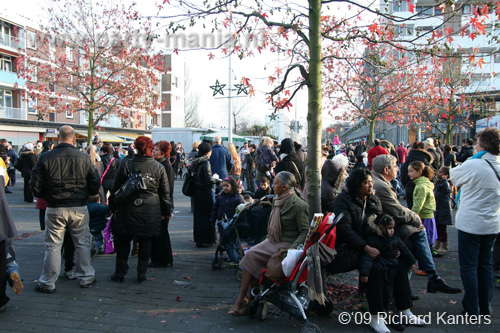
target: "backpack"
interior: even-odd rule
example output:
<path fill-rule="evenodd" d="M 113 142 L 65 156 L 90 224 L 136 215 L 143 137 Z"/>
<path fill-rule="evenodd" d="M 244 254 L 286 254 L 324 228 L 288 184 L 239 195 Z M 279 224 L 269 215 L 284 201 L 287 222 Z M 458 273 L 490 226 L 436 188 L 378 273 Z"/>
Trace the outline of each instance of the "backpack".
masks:
<path fill-rule="evenodd" d="M 129 165 L 129 175 L 127 180 L 115 193 L 115 202 L 120 205 L 125 204 L 133 197 L 138 193 L 143 191 L 147 189 L 140 169 L 136 173 L 132 173 L 133 167 L 133 162 L 134 161 L 130 160 Z"/>

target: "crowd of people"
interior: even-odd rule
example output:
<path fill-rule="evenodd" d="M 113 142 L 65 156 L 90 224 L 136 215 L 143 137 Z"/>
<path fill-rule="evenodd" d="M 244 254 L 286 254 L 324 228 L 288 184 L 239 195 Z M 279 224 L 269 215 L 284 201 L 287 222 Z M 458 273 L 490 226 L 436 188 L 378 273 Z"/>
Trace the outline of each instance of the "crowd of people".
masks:
<path fill-rule="evenodd" d="M 273 205 L 266 240 L 248 250 L 240 264 L 243 269 L 243 279 L 239 296 L 228 314 L 239 315 L 247 313 L 250 289 L 258 283 L 260 273 L 271 256 L 279 249 L 297 248 L 304 241 L 309 227 L 306 185 L 306 149 L 287 137 L 279 143 L 268 137 L 261 138 L 258 146 L 247 142 L 240 148 L 230 143 L 225 148 L 220 137 L 215 137 L 213 143 L 195 141 L 187 154 L 180 143 L 164 141 L 154 142 L 146 136 L 138 137 L 125 155 L 120 156 L 113 146 L 102 142 L 96 132 L 92 144 L 80 152 L 75 146 L 75 132 L 69 125 L 59 129 L 59 141 L 56 147 L 50 142 L 43 142 L 39 153 L 31 143 L 26 143 L 18 156 L 5 140 L 0 141 L 0 154 L 5 162 L 3 180 L 6 185 L 15 186 L 15 169 L 20 171 L 25 183 L 24 201 L 35 202 L 40 212 L 40 228 L 45 231 L 45 256 L 41 275 L 35 287 L 36 292 L 54 293 L 61 266 L 61 248 L 64 248 L 64 275 L 71 279 L 78 279 L 82 288 L 88 288 L 96 282 L 91 257 L 104 252 L 103 230 L 109 224 L 113 234 L 116 262 L 111 281 L 123 282 L 127 274 L 129 253 L 138 255 L 137 281 L 146 281 L 147 267 L 165 267 L 173 265 L 172 248 L 168 231 L 174 205 L 174 180 L 189 173 L 194 187 L 192 202 L 194 243 L 200 248 L 210 248 L 217 242 L 216 221 L 232 219 L 239 205 L 258 199 L 271 200 Z M 415 325 L 425 325 L 410 310 L 418 296 L 412 294 L 409 281 L 412 272 L 428 277 L 427 292 L 460 293 L 462 289 L 448 285 L 440 278 L 434 261 L 447 254 L 449 249 L 447 226 L 454 224 L 458 230 L 459 263 L 464 292 L 462 304 L 464 312 L 473 315 L 490 315 L 494 283 L 500 288 L 500 247 L 497 236 L 500 231 L 500 129 L 488 128 L 479 132 L 475 139 L 466 139 L 460 148 L 441 144 L 435 137 L 407 146 L 403 141 L 396 147 L 386 140 L 375 140 L 370 147 L 364 139 L 356 146 L 327 143 L 322 146 L 321 181 L 321 204 L 323 213 L 344 214 L 337 227 L 335 259 L 323 268 L 330 274 L 359 270 L 360 290 L 366 293 L 371 318 L 370 325 L 376 332 L 390 332 L 381 313 L 387 311 Z M 16 233 L 10 229 L 0 234 L 1 247 L 15 254 L 7 242 Z M 17 290 L 23 291 L 16 266 L 7 277 Z M 122 194 L 135 185 L 132 194 Z"/>

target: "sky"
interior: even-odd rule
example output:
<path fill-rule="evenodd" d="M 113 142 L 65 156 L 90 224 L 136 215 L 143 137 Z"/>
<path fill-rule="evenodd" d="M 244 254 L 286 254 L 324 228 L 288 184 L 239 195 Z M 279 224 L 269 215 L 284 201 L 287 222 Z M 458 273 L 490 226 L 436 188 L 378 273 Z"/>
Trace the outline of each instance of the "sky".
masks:
<path fill-rule="evenodd" d="M 213 125 L 228 128 L 228 98 L 214 98 L 209 86 L 214 85 L 217 79 L 222 84 L 228 84 L 229 68 L 229 59 L 223 56 L 220 51 L 191 51 L 182 52 L 178 53 L 185 59 L 190 77 L 192 89 L 198 93 L 200 98 L 199 107 L 200 112 L 203 116 L 204 126 Z M 272 111 L 271 105 L 266 102 L 267 94 L 275 87 L 268 84 L 268 77 L 274 73 L 276 67 L 283 67 L 285 58 L 274 53 L 262 53 L 254 52 L 257 56 L 240 59 L 233 55 L 231 60 L 233 84 L 238 83 L 242 77 L 249 78 L 251 83 L 255 86 L 256 97 L 247 97 L 235 98 L 233 104 L 245 105 L 245 113 L 251 124 L 256 123 L 264 125 L 266 116 L 270 115 Z M 0 8 L 0 13 L 5 10 L 10 13 L 14 12 L 29 18 L 35 22 L 42 20 L 46 15 L 44 9 L 50 6 L 51 0 L 17 0 L 1 3 Z M 307 112 L 307 94 L 305 88 L 297 96 L 290 111 L 290 118 L 294 118 L 296 111 L 298 120 L 305 125 Z M 154 5 L 155 1 L 150 0 L 138 3 L 137 7 L 140 13 L 146 16 L 156 14 L 157 10 Z M 323 121 L 324 128 L 332 122 L 332 118 L 324 114 Z M 199 34 L 208 34 L 208 30 L 199 29 Z M 164 28 L 157 31 L 160 36 L 164 36 Z M 209 53 L 215 54 L 215 58 L 209 61 Z M 170 11 L 168 7 L 163 11 Z M 227 89 L 223 94 L 227 96 Z M 123 0 L 127 3 L 132 1 Z M 167 50 L 163 46 L 163 51 Z"/>

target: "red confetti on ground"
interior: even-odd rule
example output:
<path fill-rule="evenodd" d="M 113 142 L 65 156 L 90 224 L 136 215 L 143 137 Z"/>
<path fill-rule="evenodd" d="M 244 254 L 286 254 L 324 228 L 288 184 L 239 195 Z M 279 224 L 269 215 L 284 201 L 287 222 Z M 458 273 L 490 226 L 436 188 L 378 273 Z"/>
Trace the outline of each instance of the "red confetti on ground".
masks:
<path fill-rule="evenodd" d="M 150 314 L 150 316 L 157 317 L 158 315 L 158 313 L 154 313 Z"/>
<path fill-rule="evenodd" d="M 175 298 L 175 302 L 181 302 L 180 298 L 182 297 L 178 296 Z"/>
<path fill-rule="evenodd" d="M 183 278 L 187 280 L 190 280 L 191 278 L 191 276 L 184 276 Z"/>
<path fill-rule="evenodd" d="M 169 313 L 174 313 L 174 311 L 172 310 L 167 310 L 164 312 L 168 314 Z"/>
<path fill-rule="evenodd" d="M 159 322 L 164 323 L 166 322 L 166 320 L 162 320 Z"/>
<path fill-rule="evenodd" d="M 454 305 L 457 304 L 457 301 L 450 300 L 449 303 Z"/>
<path fill-rule="evenodd" d="M 194 240 L 190 240 L 190 242 L 194 242 Z"/>
<path fill-rule="evenodd" d="M 420 293 L 425 294 L 428 292 L 425 290 L 421 290 Z"/>
<path fill-rule="evenodd" d="M 196 319 L 199 317 L 196 315 L 192 315 L 191 317 L 192 319 Z"/>
<path fill-rule="evenodd" d="M 147 278 L 148 281 L 152 281 L 156 279 L 154 278 Z"/>

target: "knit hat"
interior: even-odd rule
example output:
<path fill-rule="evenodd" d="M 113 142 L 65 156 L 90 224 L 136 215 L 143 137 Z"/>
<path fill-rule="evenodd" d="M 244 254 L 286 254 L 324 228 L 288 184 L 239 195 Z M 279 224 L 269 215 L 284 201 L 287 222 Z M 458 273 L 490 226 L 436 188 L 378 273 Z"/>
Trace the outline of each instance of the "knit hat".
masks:
<path fill-rule="evenodd" d="M 28 143 L 24 145 L 24 147 L 27 151 L 28 150 L 32 151 L 34 147 L 32 143 Z"/>

